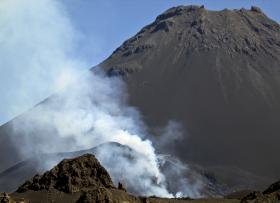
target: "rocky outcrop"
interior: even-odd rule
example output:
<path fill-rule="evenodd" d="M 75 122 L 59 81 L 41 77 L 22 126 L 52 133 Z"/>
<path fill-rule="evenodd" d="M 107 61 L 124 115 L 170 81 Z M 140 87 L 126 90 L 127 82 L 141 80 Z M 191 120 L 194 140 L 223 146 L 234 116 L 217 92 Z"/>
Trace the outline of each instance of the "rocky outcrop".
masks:
<path fill-rule="evenodd" d="M 119 202 L 142 203 L 157 203 L 170 201 L 173 202 L 189 202 L 196 201 L 189 198 L 173 198 L 173 199 L 154 197 L 137 197 L 127 193 L 123 183 L 119 183 L 118 188 L 114 186 L 108 173 L 105 169 L 92 154 L 84 154 L 84 155 L 71 159 L 65 159 L 52 169 L 42 175 L 37 175 L 19 187 L 18 191 L 10 195 L 6 193 L 0 196 L 0 202 L 11 203 L 40 202 L 45 203 L 52 202 L 56 203 L 65 202 L 88 203 L 115 203 Z M 247 203 L 252 201 L 256 203 L 259 202 L 276 202 L 280 200 L 280 196 L 279 183 L 275 183 L 262 193 L 256 192 L 251 193 L 242 199 L 241 202 Z M 209 198 L 201 200 L 201 202 L 237 202 L 237 199 L 219 198 Z"/>
<path fill-rule="evenodd" d="M 71 159 L 65 159 L 52 169 L 42 175 L 37 175 L 30 181 L 25 182 L 23 185 L 18 188 L 17 192 L 24 192 L 28 190 L 35 190 L 33 191 L 55 189 L 66 193 L 70 193 L 79 192 L 83 190 L 87 190 L 104 187 L 105 188 L 114 188 L 113 183 L 107 171 L 92 154 L 86 154 L 77 158 Z"/>
<path fill-rule="evenodd" d="M 248 202 L 255 203 L 264 203 L 262 202 L 271 203 L 275 203 L 280 202 L 280 181 L 279 181 L 268 187 L 265 191 L 261 192 L 256 191 L 249 194 L 243 198 L 241 199 L 241 203 L 250 203 Z"/>
<path fill-rule="evenodd" d="M 109 203 L 113 202 L 112 195 L 110 191 L 109 191 L 105 188 L 96 188 L 98 189 L 91 190 L 83 193 L 77 201 L 77 203 L 94 203 L 92 202 L 99 203 Z"/>
<path fill-rule="evenodd" d="M 30 181 L 26 181 L 23 185 L 19 187 L 17 191 L 10 196 L 6 194 L 2 197 L 3 201 L 9 201 L 13 203 L 14 199 L 25 199 L 31 202 L 40 202 L 44 203 L 51 202 L 66 202 L 89 203 L 108 203 L 119 202 L 142 203 L 141 199 L 127 193 L 123 184 L 117 188 L 114 186 L 110 176 L 106 170 L 92 154 L 85 154 L 75 158 L 69 159 L 65 159 L 49 171 L 44 173 L 43 175 L 35 175 Z M 18 201 L 14 202 L 18 203 Z"/>
<path fill-rule="evenodd" d="M 279 181 L 277 182 L 276 182 L 268 187 L 263 193 L 265 194 L 269 194 L 277 191 L 280 191 L 280 181 Z"/>

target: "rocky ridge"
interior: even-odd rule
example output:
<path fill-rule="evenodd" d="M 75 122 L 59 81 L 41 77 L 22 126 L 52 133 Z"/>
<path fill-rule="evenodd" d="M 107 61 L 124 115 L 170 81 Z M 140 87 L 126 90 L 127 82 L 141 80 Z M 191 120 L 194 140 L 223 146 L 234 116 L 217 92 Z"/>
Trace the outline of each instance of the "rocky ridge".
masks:
<path fill-rule="evenodd" d="M 279 34 L 280 28 L 279 24 L 267 18 L 267 17 L 258 7 L 252 6 L 249 11 L 243 8 L 239 10 L 235 9 L 233 10 L 225 9 L 221 11 L 213 11 L 207 10 L 202 6 L 193 6 L 180 6 L 169 9 L 157 17 L 155 21 L 149 25 L 143 28 L 133 37 L 123 43 L 123 45 L 116 49 L 110 58 L 126 57 L 127 61 L 135 56 L 153 51 L 160 47 L 157 41 L 169 40 L 163 43 L 169 44 L 171 38 L 176 39 L 178 43 L 175 45 L 174 50 L 178 49 L 182 51 L 185 49 L 189 52 L 196 51 L 206 51 L 222 49 L 227 54 L 233 57 L 240 53 L 253 57 L 257 57 L 257 53 L 262 54 L 267 54 L 274 58 L 278 58 L 280 45 Z M 108 70 L 110 75 L 130 73 L 141 70 L 141 64 L 131 64 L 125 63 Z"/>
<path fill-rule="evenodd" d="M 255 203 L 262 203 L 260 202 L 275 203 L 280 202 L 280 181 L 277 182 L 271 185 L 265 190 L 262 192 L 256 191 L 252 192 L 246 196 L 241 199 L 241 203 L 250 203 L 248 202 Z"/>
<path fill-rule="evenodd" d="M 42 175 L 37 175 L 30 181 L 25 182 L 23 185 L 18 188 L 17 192 L 23 192 L 29 190 L 35 190 L 33 191 L 44 190 L 55 189 L 63 192 L 70 193 L 78 192 L 82 190 L 88 190 L 92 188 L 114 188 L 113 183 L 107 171 L 92 154 L 86 154 L 74 159 L 65 159 L 52 169 L 46 172 Z"/>

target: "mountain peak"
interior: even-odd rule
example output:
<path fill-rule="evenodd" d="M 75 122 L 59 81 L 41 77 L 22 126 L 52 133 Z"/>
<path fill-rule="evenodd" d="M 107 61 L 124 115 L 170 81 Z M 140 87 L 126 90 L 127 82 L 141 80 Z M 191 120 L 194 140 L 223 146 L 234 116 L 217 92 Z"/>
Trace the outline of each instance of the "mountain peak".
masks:
<path fill-rule="evenodd" d="M 198 12 L 204 10 L 204 6 L 191 5 L 189 6 L 179 6 L 173 7 L 167 10 L 163 13 L 159 15 L 156 19 L 156 21 L 164 20 L 171 17 L 181 15 L 185 13 L 194 12 Z"/>
<path fill-rule="evenodd" d="M 176 6 L 166 10 L 166 11 L 159 15 L 156 19 L 156 21 L 161 20 L 163 20 L 172 17 L 187 14 L 195 13 L 212 12 L 225 12 L 229 11 L 234 12 L 253 12 L 265 15 L 264 14 L 260 8 L 256 6 L 251 6 L 251 8 L 249 9 L 242 8 L 240 9 L 228 9 L 226 8 L 221 11 L 213 11 L 205 9 L 204 5 L 190 5 L 186 6 L 180 5 L 182 6 Z"/>
<path fill-rule="evenodd" d="M 176 49 L 183 53 L 184 52 L 202 51 L 219 50 L 232 57 L 242 54 L 257 58 L 261 55 L 268 55 L 275 58 L 279 58 L 280 52 L 280 43 L 279 36 L 280 28 L 279 24 L 268 18 L 258 7 L 252 6 L 250 10 L 242 9 L 236 9 L 232 10 L 226 9 L 219 11 L 213 11 L 207 10 L 202 6 L 190 5 L 192 6 L 179 6 L 168 9 L 157 17 L 154 22 L 146 26 L 138 32 L 135 36 L 124 42 L 124 44 L 115 51 L 111 57 L 120 56 L 125 58 L 126 63 L 135 57 L 139 57 L 139 55 L 144 55 L 156 50 L 164 50 L 168 46 L 172 46 L 172 49 Z M 142 68 L 138 64 L 133 63 L 134 68 L 131 70 L 125 65 L 121 66 L 120 69 L 127 69 L 128 72 L 137 70 Z"/>
<path fill-rule="evenodd" d="M 269 176 L 273 173 L 268 168 L 280 168 L 280 164 L 276 164 L 278 159 L 270 155 L 276 153 L 279 147 L 276 143 L 280 128 L 279 122 L 280 108 L 280 74 L 280 27 L 278 23 L 270 19 L 257 7 L 253 6 L 249 9 L 226 9 L 219 11 L 208 10 L 202 6 L 177 6 L 169 9 L 158 16 L 155 21 L 141 29 L 136 35 L 126 41 L 106 60 L 99 65 L 110 75 L 122 75 L 126 83 L 130 104 L 137 107 L 145 116 L 145 121 L 148 126 L 155 129 L 167 123 L 171 118 L 180 121 L 190 134 L 190 138 L 178 145 L 181 149 L 175 151 L 184 159 L 207 164 L 211 163 L 236 165 L 240 168 Z M 193 155 L 186 155 L 186 142 L 188 146 L 188 152 Z M 262 157 L 257 161 L 252 157 Z M 262 149 L 256 152 L 255 148 Z"/>

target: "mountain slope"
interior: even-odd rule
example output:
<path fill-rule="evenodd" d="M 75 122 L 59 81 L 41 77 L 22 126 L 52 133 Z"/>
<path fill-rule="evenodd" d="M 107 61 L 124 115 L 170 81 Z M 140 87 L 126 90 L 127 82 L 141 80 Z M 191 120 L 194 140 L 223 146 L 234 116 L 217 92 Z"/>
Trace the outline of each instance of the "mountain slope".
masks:
<path fill-rule="evenodd" d="M 168 10 L 156 18 L 154 22 L 147 26 L 117 49 L 111 56 L 99 65 L 111 76 L 122 76 L 126 82 L 131 105 L 138 107 L 143 114 L 146 122 L 152 130 L 163 126 L 171 119 L 181 122 L 186 131 L 184 140 L 176 146 L 176 154 L 185 160 L 191 160 L 197 163 L 207 165 L 221 165 L 236 166 L 263 175 L 279 178 L 280 164 L 276 155 L 278 151 L 280 138 L 280 26 L 275 22 L 267 17 L 260 9 L 253 7 L 249 10 L 244 9 L 236 10 L 208 11 L 202 7 L 192 6 L 179 6 Z"/>
<path fill-rule="evenodd" d="M 277 156 L 280 130 L 280 48 L 279 25 L 265 16 L 258 8 L 236 10 L 208 11 L 202 7 L 192 6 L 180 6 L 168 10 L 162 14 L 151 24 L 147 26 L 117 49 L 111 56 L 99 65 L 105 70 L 109 76 L 122 76 L 126 81 L 130 104 L 139 108 L 152 133 L 160 137 L 157 129 L 163 127 L 170 120 L 175 120 L 181 123 L 184 129 L 184 140 L 176 143 L 175 147 L 159 148 L 161 152 L 172 152 L 186 162 L 192 161 L 197 164 L 211 167 L 220 166 L 240 168 L 264 176 L 275 179 L 279 179 L 280 164 Z M 27 158 L 25 154 L 20 154 L 20 147 L 25 147 L 21 132 L 15 131 L 13 124 L 28 117 L 31 110 L 0 127 L 0 172 L 18 162 Z M 55 138 L 56 142 L 64 143 L 63 138 L 58 137 L 55 129 L 46 130 L 44 126 L 35 126 L 29 136 L 38 141 L 38 145 L 42 144 L 45 139 Z M 42 139 L 37 140 L 38 133 Z"/>

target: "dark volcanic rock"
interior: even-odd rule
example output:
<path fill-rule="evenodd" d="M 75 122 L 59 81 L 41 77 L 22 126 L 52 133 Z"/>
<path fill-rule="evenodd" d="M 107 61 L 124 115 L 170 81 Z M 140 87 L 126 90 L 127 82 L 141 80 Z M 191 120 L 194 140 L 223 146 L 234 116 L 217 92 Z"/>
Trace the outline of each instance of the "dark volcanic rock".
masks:
<path fill-rule="evenodd" d="M 268 194 L 278 191 L 280 192 L 280 181 L 277 182 L 269 186 L 270 187 L 266 189 L 263 193 L 264 194 Z"/>
<path fill-rule="evenodd" d="M 25 182 L 23 185 L 18 188 L 17 192 L 24 192 L 28 190 L 35 190 L 33 191 L 54 189 L 68 193 L 79 192 L 79 191 L 94 188 L 98 188 L 102 187 L 109 188 L 114 188 L 113 183 L 108 173 L 104 167 L 100 165 L 100 164 L 93 154 L 86 154 L 77 158 L 71 159 L 66 159 L 61 162 L 51 170 L 47 172 L 42 175 L 37 175 L 30 181 Z"/>
<path fill-rule="evenodd" d="M 280 202 L 280 181 L 278 181 L 270 186 L 263 192 L 253 192 L 249 194 L 243 198 L 241 199 L 241 203 L 253 202 L 254 203 L 268 202 L 269 203 Z"/>
<path fill-rule="evenodd" d="M 268 194 L 264 194 L 260 192 L 256 192 L 252 193 L 245 197 L 241 199 L 241 203 L 267 203 L 276 203 L 280 202 L 280 191 L 279 191 Z"/>
<path fill-rule="evenodd" d="M 30 181 L 28 181 L 21 186 L 19 188 L 16 192 L 11 194 L 10 200 L 18 200 L 23 199 L 27 202 L 40 202 L 44 203 L 53 202 L 66 202 L 89 203 L 106 203 L 121 202 L 142 203 L 140 198 L 128 194 L 124 188 L 118 189 L 114 186 L 108 173 L 95 157 L 94 155 L 89 154 L 85 154 L 79 157 L 71 159 L 65 159 L 52 169 L 41 176 L 37 175 Z M 2 199 L 7 199 L 6 194 Z M 1 200 L 1 194 L 0 199 Z"/>
<path fill-rule="evenodd" d="M 254 200 L 258 198 L 258 199 L 263 198 L 263 197 L 262 193 L 258 191 L 253 191 L 255 192 L 252 192 L 247 195 L 243 198 L 241 199 L 241 203 L 246 203 L 248 201 Z"/>
<path fill-rule="evenodd" d="M 104 188 L 99 188 L 97 189 L 85 192 L 81 195 L 77 202 L 78 203 L 94 203 L 92 202 L 99 203 L 108 203 L 112 202 L 112 196 L 111 192 L 107 190 Z"/>
<path fill-rule="evenodd" d="M 106 60 L 99 65 L 110 75 L 121 75 L 127 84 L 130 104 L 137 107 L 143 114 L 146 122 L 154 134 L 171 119 L 181 122 L 186 131 L 184 140 L 177 143 L 175 152 L 181 159 L 198 163 L 203 165 L 234 166 L 257 174 L 275 179 L 279 178 L 280 163 L 274 154 L 278 154 L 280 136 L 280 27 L 278 23 L 270 19 L 257 7 L 253 7 L 249 10 L 244 9 L 234 10 L 210 11 L 198 6 L 180 6 L 169 9 L 157 17 L 154 22 L 144 28 L 121 46 Z M 149 46 L 140 52 L 135 51 L 143 46 Z"/>
<path fill-rule="evenodd" d="M 115 142 L 108 142 L 86 150 L 62 153 L 38 154 L 25 160 L 20 162 L 0 173 L 0 192 L 12 192 L 16 190 L 20 184 L 27 180 L 31 179 L 33 177 L 37 174 L 43 174 L 47 170 L 48 170 L 53 166 L 52 163 L 58 163 L 62 160 L 66 158 L 68 159 L 80 156 L 84 154 L 93 154 L 98 157 L 98 153 L 103 150 L 110 149 L 111 151 L 114 150 L 114 156 L 121 157 L 125 157 L 129 160 L 136 156 L 135 151 L 128 147 Z M 118 168 L 119 159 L 113 159 L 116 161 L 110 164 Z"/>

